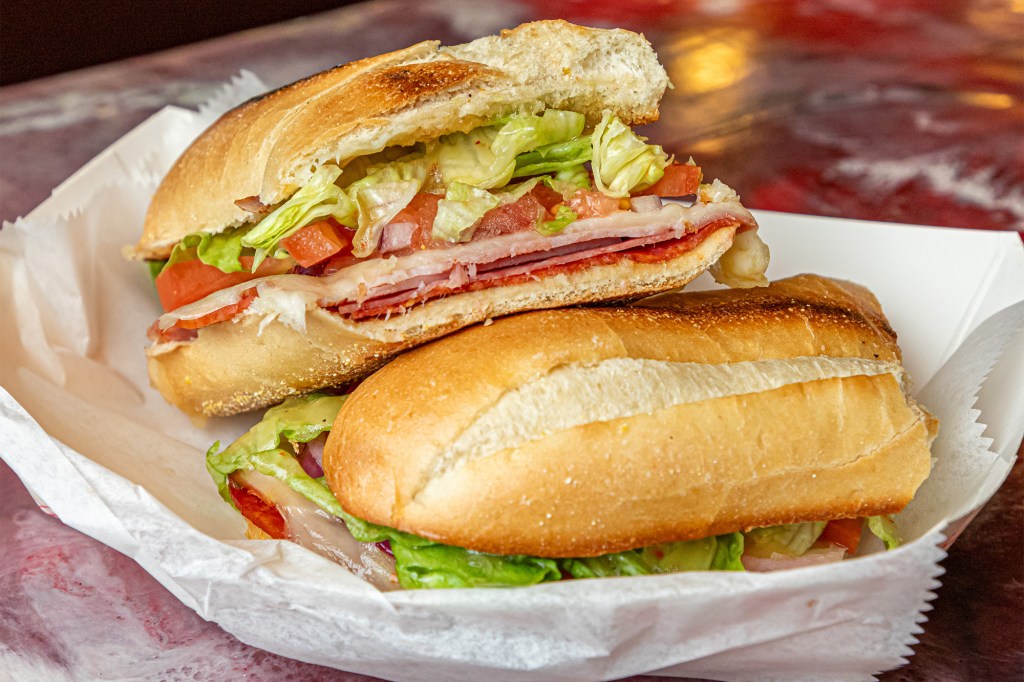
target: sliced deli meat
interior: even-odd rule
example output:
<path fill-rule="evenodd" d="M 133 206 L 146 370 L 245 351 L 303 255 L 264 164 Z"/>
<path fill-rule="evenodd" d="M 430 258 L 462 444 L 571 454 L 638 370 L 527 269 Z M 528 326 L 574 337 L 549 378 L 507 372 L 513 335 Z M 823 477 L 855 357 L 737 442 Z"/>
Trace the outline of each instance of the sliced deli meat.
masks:
<path fill-rule="evenodd" d="M 288 274 L 265 277 L 255 283 L 260 297 L 272 291 L 297 292 L 313 306 L 336 308 L 342 314 L 358 311 L 362 303 L 402 291 L 414 291 L 446 283 L 457 286 L 474 281 L 496 280 L 495 276 L 487 274 L 494 264 L 501 264 L 506 275 L 517 275 L 606 253 L 619 252 L 678 239 L 714 224 L 740 224 L 742 229 L 757 227 L 750 213 L 736 201 L 725 201 L 688 206 L 669 202 L 656 212 L 641 213 L 622 211 L 603 217 L 583 219 L 570 224 L 560 235 L 546 236 L 532 230 L 487 236 L 449 248 L 419 250 L 400 256 L 388 256 L 356 262 L 349 267 L 323 277 Z M 210 314 L 239 302 L 245 291 L 253 286 L 252 281 L 218 291 L 200 300 L 165 314 L 160 318 L 159 327 L 163 330 Z M 450 281 L 454 272 L 457 278 L 464 276 L 458 266 L 473 268 L 475 275 L 463 282 Z M 530 263 L 530 269 L 515 269 L 516 259 Z"/>

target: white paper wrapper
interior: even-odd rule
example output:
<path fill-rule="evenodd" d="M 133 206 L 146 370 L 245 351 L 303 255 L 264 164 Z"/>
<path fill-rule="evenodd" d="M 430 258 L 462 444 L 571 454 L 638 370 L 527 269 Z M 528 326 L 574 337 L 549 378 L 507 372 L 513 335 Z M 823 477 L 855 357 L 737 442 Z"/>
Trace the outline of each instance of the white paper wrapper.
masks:
<path fill-rule="evenodd" d="M 380 593 L 332 562 L 290 543 L 242 541 L 242 521 L 218 496 L 204 468 L 203 452 L 213 440 L 231 441 L 256 419 L 252 415 L 194 425 L 148 387 L 143 352 L 146 329 L 160 311 L 144 268 L 120 259 L 120 246 L 136 241 L 149 196 L 175 157 L 220 111 L 262 90 L 258 80 L 244 73 L 198 113 L 168 108 L 137 128 L 64 184 L 37 212 L 0 231 L 0 382 L 0 453 L 35 495 L 66 523 L 130 555 L 192 609 L 251 644 L 301 660 L 397 679 L 599 679 L 645 672 L 719 679 L 860 680 L 904 662 L 937 583 L 943 527 L 985 502 L 1008 473 L 1024 426 L 1024 302 L 1024 250 L 1017 235 L 902 226 L 766 213 L 757 215 L 773 254 L 771 278 L 812 271 L 861 282 L 876 292 L 901 340 L 907 367 L 922 389 L 921 399 L 942 421 L 934 474 L 900 520 L 908 545 L 845 562 L 771 574 L 703 573 L 567 582 L 513 590 L 442 590 Z M 995 378 L 981 387 L 995 366 Z"/>

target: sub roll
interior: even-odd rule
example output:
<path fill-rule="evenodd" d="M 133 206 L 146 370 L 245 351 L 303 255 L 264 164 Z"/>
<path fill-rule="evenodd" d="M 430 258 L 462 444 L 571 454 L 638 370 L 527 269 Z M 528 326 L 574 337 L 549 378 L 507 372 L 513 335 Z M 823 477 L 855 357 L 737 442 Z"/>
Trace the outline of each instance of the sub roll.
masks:
<path fill-rule="evenodd" d="M 405 587 L 472 586 L 522 584 L 560 579 L 704 569 L 766 570 L 839 559 L 854 552 L 865 525 L 893 546 L 899 541 L 888 517 L 904 508 L 929 472 L 937 422 L 911 398 L 895 335 L 870 292 L 855 284 L 803 275 L 759 289 L 664 295 L 630 307 L 539 311 L 467 329 L 404 354 L 367 379 L 346 398 L 332 398 L 338 411 L 319 462 L 324 476 L 320 512 L 340 520 L 357 540 L 384 547 L 394 556 L 395 579 Z M 259 485 L 259 477 L 237 476 L 239 459 L 212 452 L 217 471 Z M 263 500 L 270 509 L 277 504 L 270 493 Z"/>
<path fill-rule="evenodd" d="M 139 243 L 127 250 L 130 257 L 150 261 L 164 312 L 150 329 L 149 368 L 151 382 L 171 402 L 190 414 L 227 415 L 272 405 L 287 397 L 361 379 L 401 351 L 486 319 L 528 310 L 640 297 L 681 286 L 712 266 L 719 280 L 742 287 L 763 285 L 768 253 L 737 194 L 718 180 L 708 182 L 694 161 L 674 157 L 635 133 L 631 127 L 656 120 L 668 77 L 645 38 L 629 31 L 586 28 L 547 20 L 450 48 L 431 42 L 334 68 L 252 100 L 225 114 L 194 142 L 176 162 L 154 195 Z"/>

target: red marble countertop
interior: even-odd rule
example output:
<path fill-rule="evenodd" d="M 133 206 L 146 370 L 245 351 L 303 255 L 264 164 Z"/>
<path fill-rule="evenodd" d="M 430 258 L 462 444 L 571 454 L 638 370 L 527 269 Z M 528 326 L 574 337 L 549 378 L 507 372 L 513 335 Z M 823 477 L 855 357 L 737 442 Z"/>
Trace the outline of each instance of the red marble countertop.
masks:
<path fill-rule="evenodd" d="M 1024 6 L 1019 0 L 933 3 L 916 0 L 845 2 L 663 2 L 656 0 L 526 0 L 520 3 L 390 0 L 373 2 L 149 56 L 0 89 L 0 219 L 13 220 L 46 199 L 49 191 L 109 144 L 166 104 L 197 106 L 242 68 L 254 72 L 269 86 L 277 86 L 332 65 L 435 38 L 451 45 L 532 19 L 558 17 L 596 25 L 617 25 L 643 31 L 656 47 L 676 86 L 665 98 L 661 120 L 646 132 L 676 155 L 697 157 L 709 176 L 725 178 L 750 207 L 832 216 L 982 229 L 1024 229 Z M 293 661 L 246 646 L 180 604 L 133 561 L 38 511 L 14 473 L 0 462 L 0 679 L 288 680 L 362 680 L 370 678 Z M 951 549 L 934 606 L 909 666 L 883 675 L 882 680 L 1024 680 L 1024 466 L 1018 461 L 1008 481 Z"/>

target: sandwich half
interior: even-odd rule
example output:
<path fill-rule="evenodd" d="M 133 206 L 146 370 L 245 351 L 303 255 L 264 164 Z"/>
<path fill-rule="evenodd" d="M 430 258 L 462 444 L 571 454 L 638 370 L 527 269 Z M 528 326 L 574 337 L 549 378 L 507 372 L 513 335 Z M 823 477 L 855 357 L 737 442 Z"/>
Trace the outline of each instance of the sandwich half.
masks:
<path fill-rule="evenodd" d="M 485 319 L 527 310 L 639 297 L 681 286 L 712 265 L 717 278 L 734 286 L 763 286 L 768 254 L 737 194 L 717 180 L 705 183 L 700 166 L 673 157 L 634 133 L 631 127 L 655 120 L 668 79 L 651 46 L 635 32 L 577 27 L 560 20 L 534 23 L 452 48 L 428 41 L 400 51 L 340 66 L 270 93 L 228 112 L 189 147 L 159 186 L 147 214 L 142 237 L 127 255 L 150 261 L 165 312 L 150 329 L 149 368 L 151 381 L 169 401 L 190 413 L 228 415 L 273 404 L 288 396 L 358 380 L 403 350 Z M 667 197 L 687 197 L 686 203 L 662 201 Z"/>
<path fill-rule="evenodd" d="M 211 447 L 207 462 L 223 496 L 247 517 L 252 537 L 288 538 L 335 558 L 386 587 L 391 579 L 406 588 L 523 585 L 570 578 L 661 573 L 679 570 L 768 570 L 838 560 L 856 550 L 865 525 L 894 547 L 899 538 L 888 516 L 903 509 L 928 474 L 937 422 L 910 397 L 896 339 L 872 294 L 857 285 L 804 275 L 761 289 L 672 294 L 631 307 L 554 310 L 523 314 L 464 330 L 404 354 L 360 384 L 350 395 L 297 398 L 269 412 L 267 420 L 223 452 Z"/>

